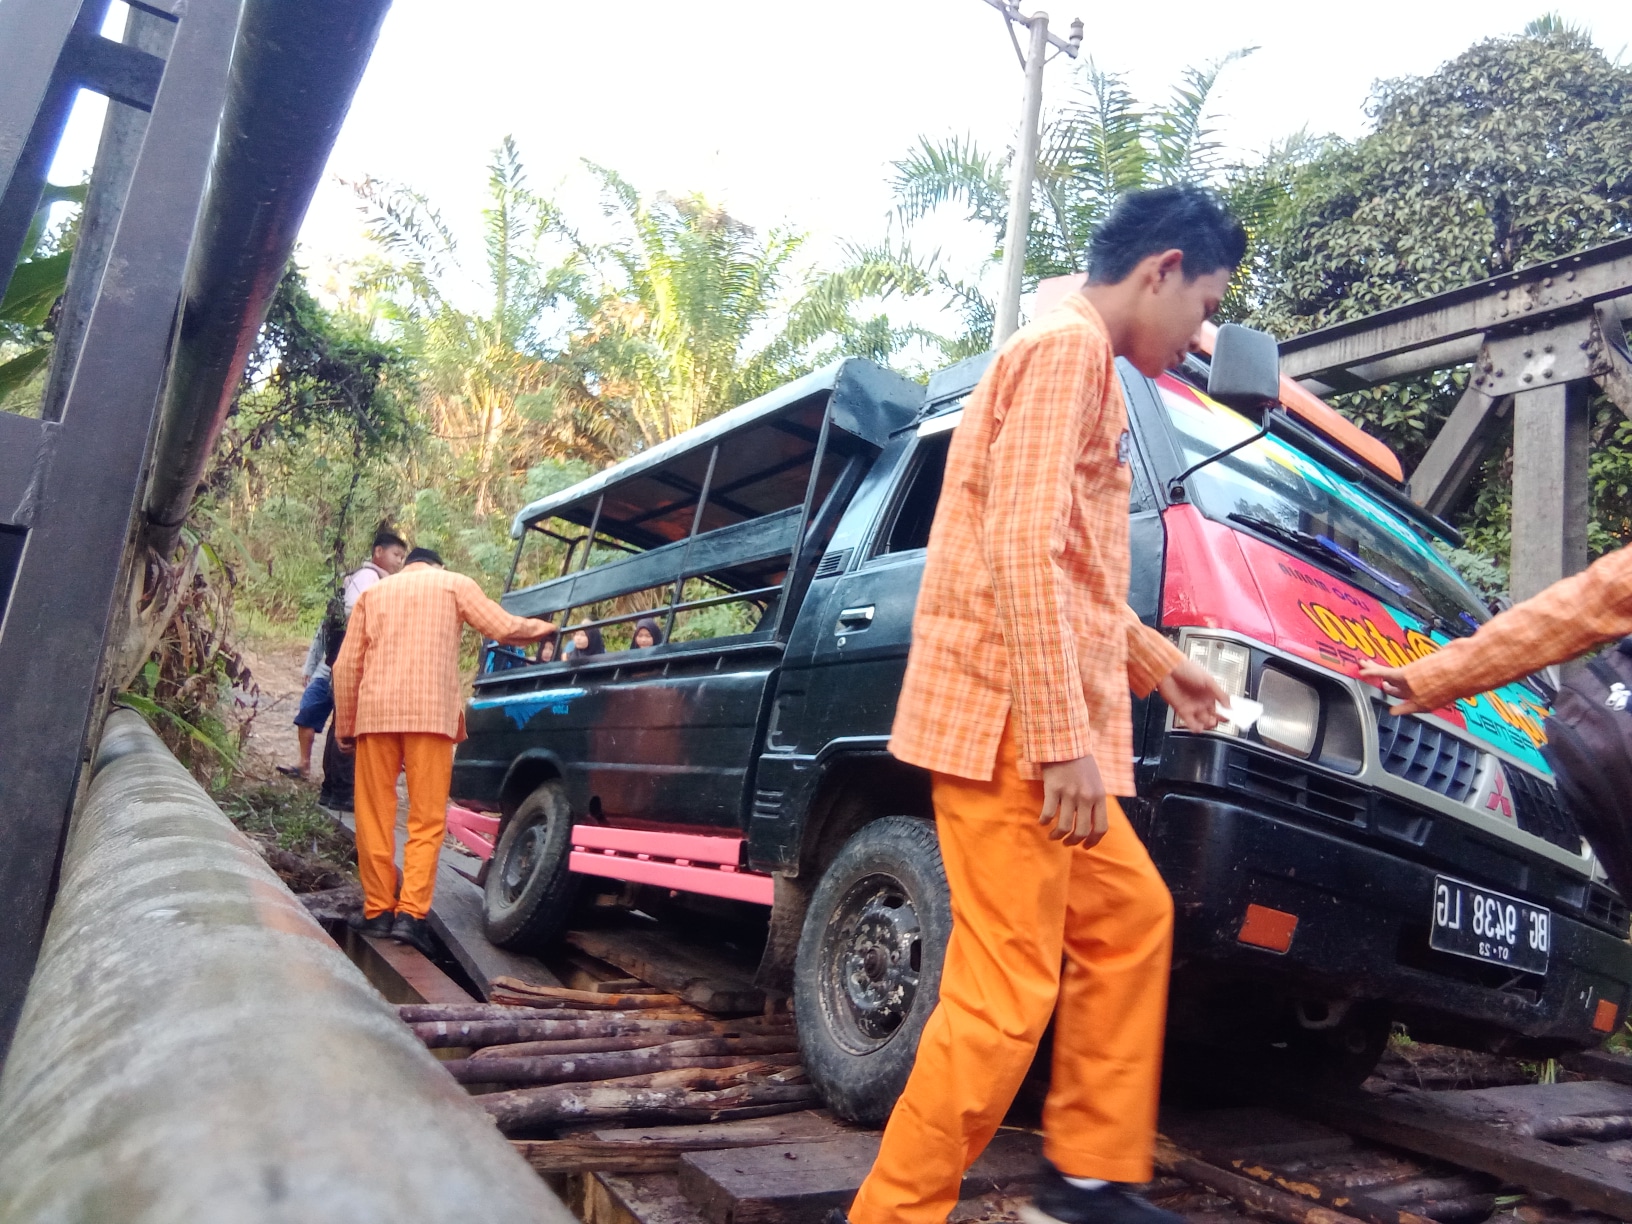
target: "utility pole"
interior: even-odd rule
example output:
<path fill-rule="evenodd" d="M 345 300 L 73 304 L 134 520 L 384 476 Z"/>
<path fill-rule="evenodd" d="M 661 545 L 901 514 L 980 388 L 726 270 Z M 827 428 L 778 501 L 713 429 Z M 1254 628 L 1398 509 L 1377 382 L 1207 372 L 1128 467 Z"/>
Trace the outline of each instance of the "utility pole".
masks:
<path fill-rule="evenodd" d="M 1003 284 L 994 325 L 993 347 L 999 346 L 1017 329 L 1027 233 L 1029 229 L 1031 197 L 1039 145 L 1043 74 L 1049 46 L 1075 60 L 1085 33 L 1081 19 L 1072 21 L 1069 39 L 1061 39 L 1049 31 L 1049 14 L 1038 12 L 1027 18 L 1020 13 L 1018 0 L 984 0 L 1002 14 L 1025 75 L 1025 86 L 1020 140 L 1011 197 L 1002 271 Z M 1022 52 L 1014 27 L 1023 25 L 1028 31 L 1028 49 Z"/>

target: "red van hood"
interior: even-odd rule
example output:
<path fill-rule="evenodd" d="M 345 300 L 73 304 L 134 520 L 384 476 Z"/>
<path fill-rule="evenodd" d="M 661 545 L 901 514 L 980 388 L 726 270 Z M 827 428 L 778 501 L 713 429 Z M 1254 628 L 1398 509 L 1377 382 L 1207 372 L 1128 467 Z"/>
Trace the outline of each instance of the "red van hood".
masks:
<path fill-rule="evenodd" d="M 1162 617 L 1164 627 L 1192 626 L 1231 630 L 1343 675 L 1356 676 L 1362 659 L 1398 667 L 1439 649 L 1450 638 L 1432 631 L 1423 621 L 1279 548 L 1202 515 L 1193 505 L 1174 505 L 1163 514 L 1167 540 Z M 1521 685 L 1509 685 L 1436 712 L 1440 717 L 1537 768 L 1550 772 L 1538 749 L 1546 740 L 1541 728 L 1548 711 Z"/>

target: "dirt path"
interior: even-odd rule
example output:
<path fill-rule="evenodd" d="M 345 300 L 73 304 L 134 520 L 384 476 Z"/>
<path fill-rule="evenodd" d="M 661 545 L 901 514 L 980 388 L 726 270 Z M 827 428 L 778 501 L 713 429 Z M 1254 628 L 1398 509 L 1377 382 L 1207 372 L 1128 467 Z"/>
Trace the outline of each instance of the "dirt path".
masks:
<path fill-rule="evenodd" d="M 297 737 L 292 721 L 304 687 L 301 671 L 307 650 L 303 644 L 260 641 L 251 646 L 242 647 L 242 653 L 260 690 L 244 753 L 243 772 L 247 778 L 264 780 L 276 777 L 275 766 L 282 764 L 297 764 L 299 757 Z M 322 752 L 320 739 L 314 755 Z"/>

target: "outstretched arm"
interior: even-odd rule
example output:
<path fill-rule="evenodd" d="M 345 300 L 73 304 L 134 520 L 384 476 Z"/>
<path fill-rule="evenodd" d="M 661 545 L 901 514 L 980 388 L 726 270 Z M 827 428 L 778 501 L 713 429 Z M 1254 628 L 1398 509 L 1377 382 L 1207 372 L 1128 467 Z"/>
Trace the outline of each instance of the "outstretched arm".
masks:
<path fill-rule="evenodd" d="M 460 615 L 464 622 L 486 637 L 508 645 L 524 645 L 540 639 L 554 631 L 556 627 L 551 623 L 540 619 L 517 617 L 507 612 L 496 602 L 487 597 L 473 580 L 466 578 L 458 586 L 456 596 Z"/>
<path fill-rule="evenodd" d="M 1487 622 L 1471 637 L 1458 640 L 1402 668 L 1361 663 L 1361 676 L 1378 683 L 1388 695 L 1401 700 L 1391 711 L 1400 714 L 1441 709 L 1458 699 L 1485 692 L 1549 665 L 1572 659 L 1600 644 L 1632 633 L 1632 548 L 1606 554 L 1586 570 L 1552 585 Z"/>

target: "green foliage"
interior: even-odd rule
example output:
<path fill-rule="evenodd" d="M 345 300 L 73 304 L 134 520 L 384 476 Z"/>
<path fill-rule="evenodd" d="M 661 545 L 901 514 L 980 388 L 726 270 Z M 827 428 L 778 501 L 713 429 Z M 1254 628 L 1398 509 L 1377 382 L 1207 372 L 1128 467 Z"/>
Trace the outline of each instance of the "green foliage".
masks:
<path fill-rule="evenodd" d="M 243 832 L 269 840 L 280 849 L 309 857 L 323 863 L 346 864 L 355 860 L 355 849 L 350 835 L 318 805 L 311 787 L 279 781 L 246 786 L 240 785 L 223 790 L 215 796 L 224 813 Z"/>
<path fill-rule="evenodd" d="M 52 313 L 65 289 L 78 219 L 77 212 L 53 232 L 45 227 L 50 206 L 66 202 L 83 204 L 86 188 L 46 185 L 37 215 L 24 239 L 22 260 L 16 265 L 0 302 L 0 408 L 26 415 L 36 415 L 52 350 Z"/>
<path fill-rule="evenodd" d="M 133 618 L 146 658 L 118 700 L 145 716 L 184 764 L 206 784 L 226 777 L 237 767 L 242 740 L 257 691 L 248 668 L 230 640 L 232 580 L 214 547 L 189 530 L 184 533 L 186 560 L 172 567 L 150 557 L 146 575 L 147 603 Z"/>
<path fill-rule="evenodd" d="M 1351 144 L 1330 141 L 1291 176 L 1291 202 L 1277 213 L 1252 321 L 1286 336 L 1373 312 L 1615 238 L 1632 231 L 1632 67 L 1608 59 L 1583 31 L 1549 16 L 1532 23 L 1523 35 L 1482 41 L 1429 76 L 1383 82 L 1373 98 L 1374 132 Z M 1409 471 L 1467 384 L 1464 368 L 1337 397 L 1335 406 L 1396 448 Z M 1602 402 L 1595 405 L 1592 546 L 1596 552 L 1627 536 L 1632 523 L 1632 461 L 1624 422 Z M 1508 459 L 1500 454 L 1489 462 L 1461 510 L 1461 521 L 1478 551 L 1505 556 Z"/>
<path fill-rule="evenodd" d="M 1247 47 L 1201 68 L 1187 68 L 1165 104 L 1146 108 L 1132 95 L 1122 75 L 1087 61 L 1077 65 L 1065 103 L 1044 118 L 1025 254 L 1024 283 L 1084 271 L 1090 235 L 1120 195 L 1133 190 L 1180 182 L 1204 183 L 1220 190 L 1255 239 L 1242 276 L 1225 307 L 1227 317 L 1240 317 L 1263 291 L 1264 259 L 1259 238 L 1288 203 L 1293 173 L 1319 146 L 1303 136 L 1291 138 L 1252 166 L 1227 163 L 1209 121 L 1210 100 L 1222 72 L 1255 50 Z M 1013 148 L 997 157 L 966 137 L 937 141 L 921 136 L 918 145 L 895 163 L 892 185 L 898 218 L 908 227 L 941 208 L 956 208 L 991 235 L 993 263 L 1002 260 L 1007 227 Z M 942 342 L 943 355 L 952 360 L 987 349 L 996 307 L 976 283 L 950 276 L 935 260 L 915 261 L 904 247 L 900 260 L 915 270 L 922 285 L 938 289 L 963 320 L 963 334 Z"/>

